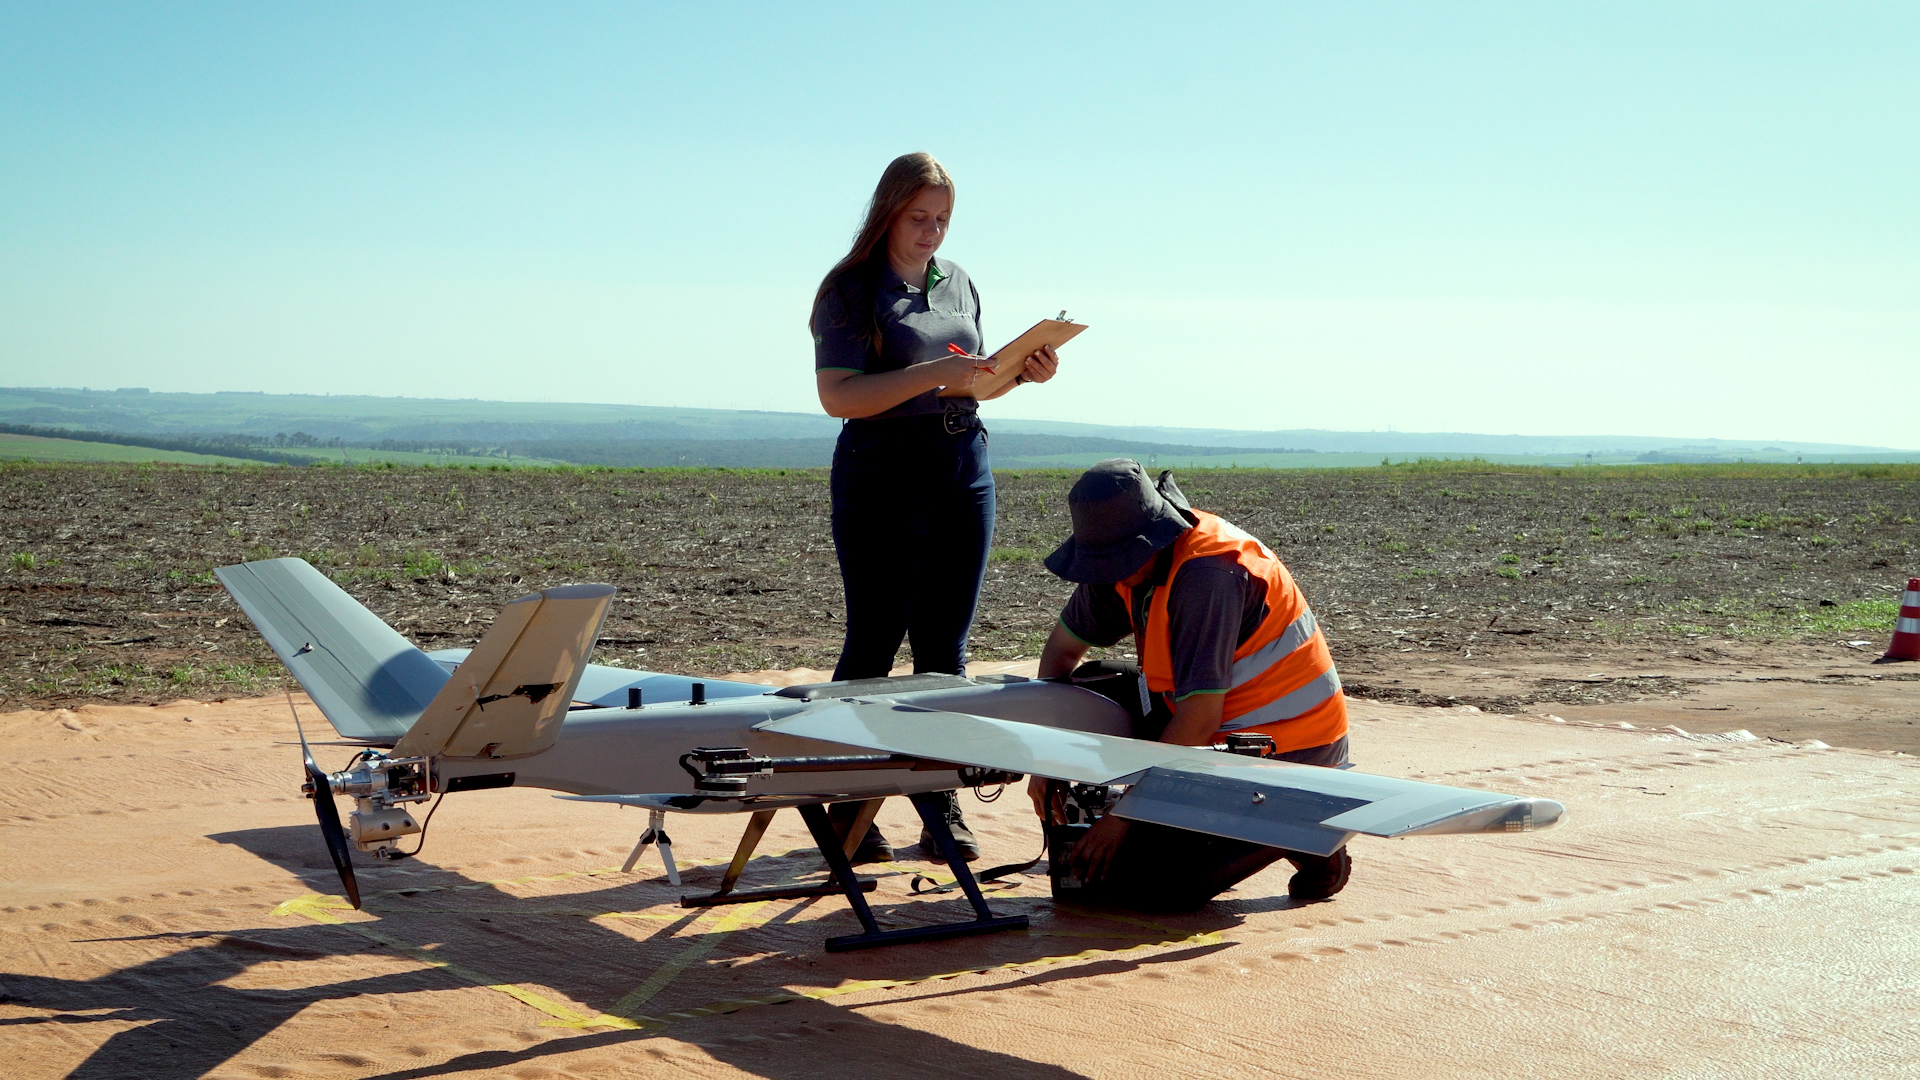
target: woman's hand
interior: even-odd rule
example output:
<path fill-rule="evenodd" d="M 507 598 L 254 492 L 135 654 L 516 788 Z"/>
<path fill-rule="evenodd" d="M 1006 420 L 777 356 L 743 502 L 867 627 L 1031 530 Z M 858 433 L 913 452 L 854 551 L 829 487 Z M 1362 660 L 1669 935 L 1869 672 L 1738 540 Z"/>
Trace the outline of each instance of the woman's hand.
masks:
<path fill-rule="evenodd" d="M 1025 359 L 1022 374 L 1027 382 L 1042 383 L 1049 381 L 1057 373 L 1058 363 L 1058 355 L 1051 345 L 1044 345 Z"/>
<path fill-rule="evenodd" d="M 980 375 L 991 375 L 995 368 L 988 358 L 957 354 L 952 354 L 942 359 L 930 362 L 927 366 L 937 367 L 941 386 L 964 388 L 970 386 Z"/>
<path fill-rule="evenodd" d="M 1007 394 L 1020 382 L 1040 383 L 1048 381 L 1057 373 L 1058 359 L 1056 351 L 1050 346 L 1043 346 L 1022 360 L 1021 378 L 1008 383 L 980 400 L 992 400 Z"/>

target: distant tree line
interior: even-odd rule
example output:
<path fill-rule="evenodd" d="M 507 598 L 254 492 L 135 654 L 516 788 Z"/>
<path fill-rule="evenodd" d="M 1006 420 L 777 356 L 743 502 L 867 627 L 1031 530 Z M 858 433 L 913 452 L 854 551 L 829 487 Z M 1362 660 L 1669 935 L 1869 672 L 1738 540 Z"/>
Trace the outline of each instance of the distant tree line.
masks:
<path fill-rule="evenodd" d="M 487 458 L 528 458 L 617 467 L 825 467 L 831 463 L 835 441 L 831 437 L 732 439 L 666 438 L 549 438 L 482 443 L 450 439 L 414 439 L 344 440 L 340 437 L 322 438 L 300 431 L 273 434 L 221 433 L 126 434 L 53 426 L 0 423 L 0 431 L 296 465 L 313 463 L 316 451 L 356 450 L 418 453 Z M 1148 464 L 1158 456 L 1171 458 L 1257 456 L 1284 453 L 1312 453 L 1275 447 L 1231 447 L 1149 443 L 1091 437 L 1004 433 L 990 437 L 994 456 L 1016 466 L 1069 456 L 1132 456 Z"/>
<path fill-rule="evenodd" d="M 830 466 L 836 441 L 831 438 L 767 438 L 763 439 L 549 439 L 508 442 L 504 447 L 515 455 L 585 464 L 624 467 L 697 467 L 798 468 Z M 1145 463 L 1157 458 L 1230 457 L 1237 454 L 1257 461 L 1259 455 L 1314 452 L 1273 447 L 1257 448 L 1145 443 L 1094 437 L 1002 433 L 990 435 L 990 449 L 996 460 L 1031 463 L 1038 459 L 1097 454 L 1113 457 L 1131 456 Z"/>
<path fill-rule="evenodd" d="M 337 437 L 323 439 L 300 431 L 290 433 L 280 432 L 270 436 L 246 433 L 202 433 L 130 434 L 54 426 L 0 423 L 0 432 L 43 437 L 105 443 L 171 451 L 217 455 L 280 464 L 311 464 L 315 456 L 284 451 L 357 449 L 435 453 L 469 456 L 496 456 L 507 452 L 502 449 L 474 444 L 385 439 L 375 442 L 350 442 Z"/>

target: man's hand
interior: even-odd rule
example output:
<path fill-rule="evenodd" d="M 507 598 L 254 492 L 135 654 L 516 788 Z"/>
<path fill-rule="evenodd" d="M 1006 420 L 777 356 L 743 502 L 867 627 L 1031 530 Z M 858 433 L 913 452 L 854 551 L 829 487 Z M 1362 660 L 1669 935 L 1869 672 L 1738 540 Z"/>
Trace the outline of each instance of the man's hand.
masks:
<path fill-rule="evenodd" d="M 1085 835 L 1074 844 L 1068 859 L 1084 881 L 1090 884 L 1100 881 L 1105 877 L 1118 853 L 1127 834 L 1130 822 L 1109 813 L 1095 822 Z"/>
<path fill-rule="evenodd" d="M 1027 792 L 1036 812 L 1044 826 L 1052 823 L 1051 816 L 1047 805 L 1049 782 L 1045 779 L 1036 775 L 1029 778 Z"/>

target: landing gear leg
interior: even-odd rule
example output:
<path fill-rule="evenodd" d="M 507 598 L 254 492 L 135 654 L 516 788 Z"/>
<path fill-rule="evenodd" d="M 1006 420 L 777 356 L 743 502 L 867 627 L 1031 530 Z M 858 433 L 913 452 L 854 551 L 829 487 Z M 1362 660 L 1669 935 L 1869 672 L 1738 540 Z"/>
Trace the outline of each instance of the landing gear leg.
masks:
<path fill-rule="evenodd" d="M 829 953 L 1027 928 L 1028 920 L 1025 915 L 996 917 L 991 912 L 943 817 L 944 800 L 934 794 L 916 794 L 909 797 L 961 886 L 976 916 L 974 920 L 929 926 L 916 926 L 887 931 L 881 930 L 861 890 L 849 884 L 857 881 L 846 855 L 823 807 L 814 804 L 798 808 L 833 872 L 834 880 L 841 884 L 864 932 L 826 939 L 825 948 Z M 855 833 L 846 838 L 850 842 L 860 834 Z"/>
<path fill-rule="evenodd" d="M 735 887 L 775 814 L 776 810 L 761 810 L 753 813 L 718 889 L 713 894 L 681 897 L 680 905 L 684 908 L 706 907 L 776 899 L 791 899 L 837 895 L 845 890 L 837 876 L 822 884 L 804 885 L 734 891 Z M 854 849 L 879 808 L 881 800 L 872 800 L 862 807 L 846 837 L 839 842 L 836 848 L 846 854 Z M 858 887 L 865 892 L 872 892 L 877 883 L 873 878 L 859 878 Z"/>
<path fill-rule="evenodd" d="M 643 833 L 622 868 L 622 872 L 631 872 L 649 845 L 658 845 L 669 883 L 676 886 L 680 885 L 681 881 L 674 859 L 670 839 L 665 830 L 665 812 L 658 810 L 649 810 L 649 825 Z"/>

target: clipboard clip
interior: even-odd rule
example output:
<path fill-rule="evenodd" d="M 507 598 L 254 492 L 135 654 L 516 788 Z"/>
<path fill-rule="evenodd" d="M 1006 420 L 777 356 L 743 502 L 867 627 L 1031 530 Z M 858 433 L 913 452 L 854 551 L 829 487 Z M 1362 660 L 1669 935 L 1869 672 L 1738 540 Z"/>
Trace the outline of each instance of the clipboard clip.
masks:
<path fill-rule="evenodd" d="M 1069 318 L 1066 312 L 1063 308 L 1055 321 L 1066 323 L 1071 323 L 1075 321 Z"/>

